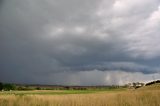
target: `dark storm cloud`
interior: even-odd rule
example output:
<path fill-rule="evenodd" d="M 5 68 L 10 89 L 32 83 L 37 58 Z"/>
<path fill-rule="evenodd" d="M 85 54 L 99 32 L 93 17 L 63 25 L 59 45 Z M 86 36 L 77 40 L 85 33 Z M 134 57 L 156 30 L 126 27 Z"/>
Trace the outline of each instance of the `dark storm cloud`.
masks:
<path fill-rule="evenodd" d="M 151 76 L 156 74 L 159 79 L 159 68 L 160 57 L 159 53 L 160 49 L 159 42 L 160 12 L 160 2 L 157 0 L 150 1 L 150 0 L 133 1 L 125 0 L 69 0 L 45 0 L 47 1 L 39 0 L 18 0 L 6 1 L 0 0 L 0 68 L 0 81 L 23 83 L 35 83 L 58 84 L 78 84 L 82 85 L 93 84 L 109 84 L 113 83 L 118 84 L 122 84 L 123 82 L 118 82 L 119 77 L 116 74 L 122 71 L 121 76 L 133 73 L 140 74 L 140 76 L 144 76 L 148 74 Z M 104 80 L 110 76 L 106 75 L 111 75 L 113 78 L 117 78 L 114 83 L 112 79 Z M 133 80 L 132 77 L 129 81 Z M 141 77 L 145 79 L 146 77 Z"/>

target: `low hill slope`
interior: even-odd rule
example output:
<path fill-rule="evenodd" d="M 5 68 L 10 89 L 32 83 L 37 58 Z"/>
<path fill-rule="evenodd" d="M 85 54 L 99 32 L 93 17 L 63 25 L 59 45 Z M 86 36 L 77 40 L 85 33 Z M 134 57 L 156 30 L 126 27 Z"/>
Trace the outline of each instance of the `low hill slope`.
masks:
<path fill-rule="evenodd" d="M 139 90 L 160 90 L 160 83 L 155 83 L 157 84 L 154 84 L 146 86 L 139 88 Z"/>

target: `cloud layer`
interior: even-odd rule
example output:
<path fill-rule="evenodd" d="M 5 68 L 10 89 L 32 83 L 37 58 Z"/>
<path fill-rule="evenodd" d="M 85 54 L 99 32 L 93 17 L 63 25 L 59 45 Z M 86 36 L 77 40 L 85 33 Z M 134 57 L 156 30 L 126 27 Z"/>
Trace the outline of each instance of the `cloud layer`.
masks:
<path fill-rule="evenodd" d="M 160 48 L 159 44 L 160 40 L 160 0 L 136 0 L 132 1 L 128 0 L 69 0 L 62 0 L 26 0 L 14 0 L 10 1 L 0 0 L 0 74 L 0 81 L 8 82 L 27 83 L 60 84 L 95 85 L 118 84 L 123 84 L 132 81 L 147 81 L 160 78 L 160 69 L 159 65 L 160 59 Z"/>

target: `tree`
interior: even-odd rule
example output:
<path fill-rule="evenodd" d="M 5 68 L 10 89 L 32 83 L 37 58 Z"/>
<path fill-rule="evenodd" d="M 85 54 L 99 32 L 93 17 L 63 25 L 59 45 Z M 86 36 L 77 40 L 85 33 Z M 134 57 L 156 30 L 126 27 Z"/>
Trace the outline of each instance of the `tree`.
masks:
<path fill-rule="evenodd" d="M 3 89 L 7 91 L 11 90 L 15 90 L 16 88 L 17 87 L 13 84 L 4 84 L 3 87 Z"/>
<path fill-rule="evenodd" d="M 0 82 L 0 90 L 4 89 L 3 88 L 3 83 Z"/>
<path fill-rule="evenodd" d="M 133 83 L 133 86 L 136 90 L 136 83 Z"/>

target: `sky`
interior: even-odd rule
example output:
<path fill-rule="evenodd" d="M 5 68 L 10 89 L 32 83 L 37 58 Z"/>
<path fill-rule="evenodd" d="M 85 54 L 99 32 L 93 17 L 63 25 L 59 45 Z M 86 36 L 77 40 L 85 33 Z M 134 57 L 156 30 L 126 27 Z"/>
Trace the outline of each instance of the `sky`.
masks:
<path fill-rule="evenodd" d="M 146 82 L 158 79 L 160 79 L 160 29 L 160 0 L 0 0 L 0 82 L 5 82 L 27 84 L 42 84 L 65 85 L 122 85 L 131 82 Z"/>

